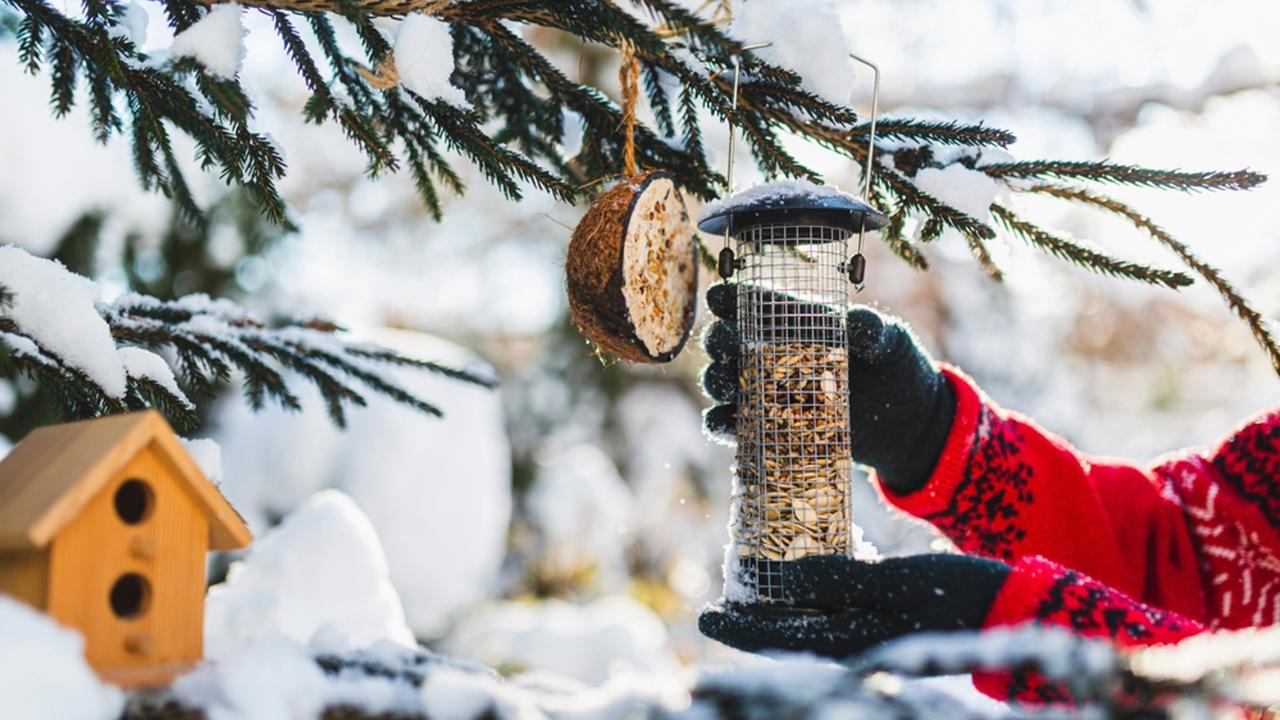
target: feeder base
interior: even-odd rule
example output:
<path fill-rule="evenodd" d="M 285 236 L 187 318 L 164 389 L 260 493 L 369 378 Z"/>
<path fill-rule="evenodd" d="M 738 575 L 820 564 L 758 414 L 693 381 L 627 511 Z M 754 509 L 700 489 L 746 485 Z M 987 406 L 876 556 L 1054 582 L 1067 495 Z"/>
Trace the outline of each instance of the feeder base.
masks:
<path fill-rule="evenodd" d="M 778 603 L 773 604 L 763 603 L 727 603 L 726 608 L 737 613 L 762 617 L 777 618 L 811 617 L 831 614 L 830 610 L 797 606 Z"/>

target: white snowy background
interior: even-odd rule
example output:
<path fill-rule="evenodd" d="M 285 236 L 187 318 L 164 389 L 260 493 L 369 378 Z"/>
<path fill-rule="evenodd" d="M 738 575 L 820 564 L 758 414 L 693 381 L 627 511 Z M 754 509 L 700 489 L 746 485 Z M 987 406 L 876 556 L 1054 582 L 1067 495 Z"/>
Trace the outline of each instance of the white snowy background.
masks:
<path fill-rule="evenodd" d="M 695 663 L 747 661 L 699 637 L 692 623 L 698 608 L 719 593 L 730 454 L 701 437 L 695 375 L 704 358 L 692 345 L 669 367 L 601 367 L 565 319 L 561 257 L 579 212 L 529 188 L 525 201 L 510 204 L 471 171 L 467 197 L 449 201 L 441 224 L 428 218 L 406 177 L 366 179 L 363 158 L 333 127 L 304 126 L 299 111 L 307 93 L 261 13 L 222 4 L 196 37 L 171 38 L 156 2 L 135 0 L 129 15 L 149 51 L 194 56 L 218 73 L 242 73 L 260 106 L 259 123 L 282 147 L 290 169 L 282 185 L 300 229 L 261 257 L 241 258 L 241 239 L 223 229 L 209 259 L 234 269 L 247 304 L 260 310 L 315 313 L 411 354 L 447 360 L 482 358 L 503 380 L 493 392 L 408 373 L 403 379 L 447 412 L 440 421 L 376 400 L 339 433 L 311 397 L 308 413 L 249 412 L 235 395 L 222 400 L 203 434 L 219 443 L 221 484 L 260 537 L 246 558 L 219 558 L 212 571 L 227 580 L 209 595 L 208 650 L 227 661 L 184 680 L 175 692 L 226 717 L 307 717 L 325 702 L 358 696 L 387 709 L 422 700 L 455 709 L 468 700 L 467 682 L 431 686 L 410 701 L 389 687 L 324 686 L 303 652 L 413 641 L 549 687 L 646 685 L 655 694 Z M 774 59 L 806 73 L 817 92 L 868 107 L 870 77 L 847 64 L 843 45 L 882 66 L 885 114 L 980 120 L 1016 132 L 1015 157 L 1093 158 L 1185 169 L 1253 168 L 1280 178 L 1280 43 L 1280 6 L 1267 2 L 853 0 L 833 5 L 844 31 L 784 4 L 753 0 L 735 30 L 775 44 Z M 1208 443 L 1242 417 L 1280 401 L 1280 386 L 1245 328 L 1200 284 L 1177 294 L 1093 276 L 1001 240 L 997 260 L 1008 272 L 1003 287 L 988 282 L 957 237 L 944 237 L 931 248 L 932 272 L 916 273 L 872 244 L 865 301 L 907 318 L 935 355 L 964 367 L 999 402 L 1032 415 L 1087 451 L 1143 459 L 1186 446 Z M 11 40 L 0 40 L 0 240 L 40 254 L 86 209 L 107 213 L 98 280 L 107 297 L 125 290 L 119 248 L 130 232 L 157 244 L 170 214 L 164 199 L 137 189 L 126 144 L 95 145 L 82 109 L 56 121 L 49 112 L 47 78 L 23 75 Z M 1137 190 L 1120 192 L 1223 270 L 1273 318 L 1280 309 L 1280 179 L 1252 192 L 1188 195 Z M 1129 257 L 1172 263 L 1133 230 L 1084 210 L 1026 201 L 1028 215 Z M 861 482 L 856 504 L 865 533 L 886 554 L 919 552 L 941 543 L 929 529 L 890 513 Z M 75 639 L 0 603 L 0 627 L 25 628 L 0 642 L 0 688 L 22 648 L 49 647 L 27 667 L 76 655 Z M 400 58 L 434 53 L 441 29 L 425 21 L 385 22 L 405 82 L 460 103 L 441 79 Z M 54 687 L 75 687 L 87 710 L 74 717 L 112 717 L 121 699 L 73 666 Z M 856 189 L 857 167 L 797 140 L 792 150 L 834 184 Z M 921 181 L 979 213 L 995 191 L 934 176 Z M 526 31 L 567 73 L 577 73 L 578 45 L 550 32 Z M 213 201 L 225 188 L 192 170 L 197 195 Z M 706 133 L 718 158 L 725 158 L 724 129 L 708 119 Z M 617 73 L 602 54 L 595 80 L 609 87 Z M 738 186 L 759 180 L 748 163 L 738 163 Z M 0 381 L 0 414 L 19 390 Z M 260 676 L 269 670 L 288 680 L 266 688 Z M 23 694 L 39 709 L 40 685 Z"/>

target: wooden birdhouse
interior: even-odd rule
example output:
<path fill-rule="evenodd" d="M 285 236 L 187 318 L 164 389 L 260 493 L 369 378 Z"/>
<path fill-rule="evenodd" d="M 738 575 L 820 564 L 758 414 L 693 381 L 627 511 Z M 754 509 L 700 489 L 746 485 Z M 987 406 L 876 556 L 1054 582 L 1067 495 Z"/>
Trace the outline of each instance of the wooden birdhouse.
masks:
<path fill-rule="evenodd" d="M 150 411 L 40 428 L 19 443 L 0 464 L 0 593 L 11 594 L 84 634 L 87 660 L 105 680 L 127 687 L 161 686 L 202 658 L 207 551 L 243 548 L 252 540 L 250 531 L 216 486 L 203 473 L 161 415 Z"/>

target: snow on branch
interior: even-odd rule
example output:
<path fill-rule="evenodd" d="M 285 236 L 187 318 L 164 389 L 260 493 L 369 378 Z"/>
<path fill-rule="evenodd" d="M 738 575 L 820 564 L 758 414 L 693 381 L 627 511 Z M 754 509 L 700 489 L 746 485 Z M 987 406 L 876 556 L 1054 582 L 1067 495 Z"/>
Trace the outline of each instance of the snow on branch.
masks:
<path fill-rule="evenodd" d="M 702 138 L 705 116 L 735 126 L 766 175 L 819 180 L 819 175 L 785 148 L 785 135 L 801 136 L 861 164 L 868 154 L 869 126 L 849 107 L 852 72 L 838 13 L 812 0 L 751 4 L 730 26 L 722 3 L 704 3 L 697 12 L 674 0 L 252 0 L 209 7 L 195 0 L 163 0 L 166 19 L 176 34 L 168 59 L 143 53 L 134 39 L 140 24 L 136 5 L 85 0 L 83 14 L 67 14 L 47 0 L 0 0 L 14 12 L 20 61 L 30 72 L 49 71 L 54 114 L 64 115 L 77 100 L 76 84 L 86 87 L 95 136 L 104 142 L 116 133 L 130 136 L 140 183 L 168 194 L 191 217 L 201 214 L 183 176 L 170 135 L 173 128 L 193 138 L 202 166 L 217 168 L 230 184 L 244 186 L 269 218 L 284 224 L 288 212 L 276 186 L 286 162 L 269 138 L 253 131 L 255 109 L 237 73 L 242 54 L 241 4 L 269 15 L 279 41 L 312 94 L 301 111 L 309 122 L 335 124 L 367 157 L 371 176 L 407 169 L 426 208 L 437 218 L 442 214 L 441 190 L 465 191 L 447 150 L 476 164 L 489 182 L 515 201 L 531 186 L 571 203 L 624 168 L 623 108 L 602 89 L 573 80 L 517 30 L 522 26 L 545 27 L 602 47 L 634 49 L 654 122 L 635 125 L 635 154 L 639 167 L 667 170 L 691 194 L 707 201 L 725 193 L 726 180 L 712 165 Z M 997 236 L 990 217 L 996 196 L 1051 182 L 1102 183 L 1173 191 L 1248 190 L 1267 178 L 1251 170 L 1187 172 L 1096 161 L 1016 159 L 1000 150 L 1014 142 L 1012 133 L 988 126 L 901 118 L 880 120 L 876 131 L 887 144 L 876 147 L 874 195 L 895 222 L 880 236 L 897 255 L 921 270 L 929 265 L 919 247 L 948 232 L 958 233 L 992 279 L 1004 277 L 988 245 Z M 1111 258 L 1020 217 L 1014 224 L 1006 213 L 997 218 L 1007 231 L 1044 251 L 1097 272 L 1179 287 L 1184 276 Z M 1210 267 L 1190 258 L 1161 234 L 1136 224 L 1219 290 L 1280 367 L 1280 350 L 1239 293 Z M 769 35 L 770 47 L 742 51 L 762 33 Z M 734 66 L 742 71 L 737 104 L 732 106 Z M 906 238 L 907 219 L 917 220 L 917 235 Z M 356 52 L 338 40 L 347 36 L 359 39 Z"/>
<path fill-rule="evenodd" d="M 229 301 L 194 295 L 168 302 L 135 293 L 104 302 L 95 283 L 66 270 L 60 263 L 30 255 L 16 246 L 0 246 L 0 350 L 16 368 L 49 388 L 66 419 L 80 419 L 150 407 L 160 410 L 183 432 L 199 425 L 198 407 L 213 400 L 220 388 L 237 374 L 242 378 L 246 400 L 256 410 L 270 401 L 292 411 L 302 407 L 290 384 L 301 378 L 317 386 L 333 423 L 344 427 L 349 408 L 364 406 L 371 391 L 430 415 L 442 415 L 440 408 L 402 388 L 389 369 L 402 366 L 438 373 L 457 381 L 491 387 L 496 383 L 486 372 L 453 368 L 428 360 L 408 358 L 380 346 L 346 340 L 334 325 L 316 321 L 293 321 L 270 325 Z"/>

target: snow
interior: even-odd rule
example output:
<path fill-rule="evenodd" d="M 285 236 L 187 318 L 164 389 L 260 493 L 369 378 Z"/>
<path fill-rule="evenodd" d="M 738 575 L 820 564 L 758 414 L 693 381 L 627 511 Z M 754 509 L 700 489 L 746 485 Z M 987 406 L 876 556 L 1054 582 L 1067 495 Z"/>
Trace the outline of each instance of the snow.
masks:
<path fill-rule="evenodd" d="M 414 641 L 398 597 L 389 580 L 386 560 L 372 524 L 349 497 L 335 490 L 325 490 L 285 518 L 281 525 L 257 539 L 246 557 L 232 564 L 226 581 L 209 589 L 206 604 L 205 647 L 210 657 L 219 657 L 248 646 L 254 639 L 274 632 L 300 643 L 308 643 L 322 627 L 330 626 L 327 632 L 341 632 L 353 645 L 363 645 L 384 639 L 411 645 Z"/>
<path fill-rule="evenodd" d="M 94 283 L 69 271 L 59 262 L 34 256 L 15 246 L 0 246 L 0 285 L 9 289 L 14 296 L 12 305 L 1 312 L 16 323 L 19 330 L 33 340 L 43 349 L 83 372 L 113 398 L 122 398 L 126 390 L 126 374 L 109 328 L 94 307 L 99 293 Z"/>
<path fill-rule="evenodd" d="M 195 409 L 193 405 L 178 385 L 172 370 L 164 359 L 151 351 L 136 347 L 124 347 L 117 350 L 122 364 L 127 375 L 135 379 L 148 379 L 159 385 L 181 401 L 183 405 L 189 409 Z"/>
<path fill-rule="evenodd" d="M 543 572 L 562 577 L 569 577 L 584 569 L 591 569 L 603 583 L 624 582 L 627 576 L 625 549 L 634 525 L 635 499 L 611 460 L 598 447 L 582 444 L 554 453 L 549 453 L 541 459 L 535 481 L 525 498 L 530 518 L 542 533 L 542 545 L 537 557 Z"/>
<path fill-rule="evenodd" d="M 243 648 L 202 665 L 192 672 L 176 680 L 169 691 L 174 699 L 186 706 L 202 708 L 209 720 L 311 720 L 319 717 L 324 708 L 339 705 L 356 706 L 371 715 L 381 713 L 412 713 L 420 707 L 413 687 L 394 678 L 343 672 L 327 676 L 316 663 L 311 650 L 281 636 L 267 635 L 256 639 Z"/>
<path fill-rule="evenodd" d="M 146 43 L 147 36 L 148 16 L 146 9 L 141 3 L 136 1 L 126 2 L 119 6 L 122 10 L 118 16 L 117 24 L 110 26 L 108 33 L 113 38 L 122 38 L 131 41 L 135 47 L 140 48 Z"/>
<path fill-rule="evenodd" d="M 566 109 L 563 113 L 563 134 L 560 140 L 560 147 L 561 157 L 566 160 L 571 160 L 581 152 L 584 135 L 584 121 L 580 114 L 574 111 Z"/>
<path fill-rule="evenodd" d="M 335 429 L 320 412 L 289 413 L 272 407 L 255 414 L 233 397 L 216 412 L 217 438 L 224 451 L 224 492 L 257 532 L 267 530 L 269 518 L 286 514 L 323 487 L 337 488 L 348 494 L 373 523 L 385 552 L 392 583 L 399 592 L 409 625 L 420 637 L 439 635 L 458 611 L 493 592 L 505 552 L 511 505 L 510 452 L 502 413 L 500 392 L 452 381 L 430 373 L 407 369 L 394 373 L 401 386 L 443 408 L 445 418 L 432 418 L 379 397 L 369 397 L 369 406 L 351 415 L 346 432 Z M 456 367 L 477 367 L 476 357 L 456 346 L 424 334 L 381 330 L 369 337 L 408 356 L 437 360 Z M 319 395 L 305 384 L 297 387 L 305 407 L 319 407 Z M 305 448 L 305 452 L 281 452 L 282 448 Z"/>
<path fill-rule="evenodd" d="M 61 720 L 114 720 L 122 713 L 124 702 L 123 694 L 115 688 L 101 683 L 85 661 L 83 639 L 77 632 L 60 627 L 48 617 L 13 599 L 0 595 L 0 698 L 5 718 L 57 718 Z"/>
<path fill-rule="evenodd" d="M 550 672 L 590 684 L 600 684 L 617 672 L 671 673 L 680 665 L 670 648 L 666 626 L 652 611 L 631 598 L 615 595 L 604 597 L 582 606 L 557 599 L 536 603 L 514 601 L 499 603 L 481 609 L 464 619 L 445 642 L 446 652 L 497 667 Z"/>
<path fill-rule="evenodd" d="M 190 439 L 182 438 L 182 442 L 187 451 L 207 478 L 216 483 L 220 481 L 222 476 L 222 459 L 221 448 L 215 440 L 209 439 Z"/>
<path fill-rule="evenodd" d="M 454 70 L 453 43 L 448 23 L 421 13 L 411 13 L 401 22 L 394 45 L 394 60 L 402 85 L 409 90 L 427 99 L 438 98 L 460 108 L 471 108 L 462 90 L 451 83 L 450 76 Z"/>
<path fill-rule="evenodd" d="M 927 167 L 919 170 L 911 181 L 921 190 L 972 217 L 982 220 L 986 219 L 999 190 L 999 183 L 980 171 L 970 169 L 960 164 L 952 164 L 939 168 Z"/>
<path fill-rule="evenodd" d="M 245 32 L 241 17 L 241 7 L 235 3 L 221 3 L 213 6 L 202 18 L 174 37 L 170 50 L 173 58 L 188 57 L 195 59 L 211 74 L 227 79 L 232 79 L 239 73 L 245 56 Z"/>
<path fill-rule="evenodd" d="M 827 101 L 847 107 L 854 86 L 855 74 L 840 15 L 832 4 L 823 0 L 793 0 L 789 2 L 747 2 L 735 10 L 729 34 L 745 43 L 772 42 L 771 46 L 753 51 L 763 60 L 797 72 L 802 78 L 802 87 Z"/>
<path fill-rule="evenodd" d="M 804 179 L 774 181 L 753 186 L 738 192 L 729 197 L 716 200 L 704 205 L 699 215 L 699 222 L 709 217 L 759 203 L 771 203 L 793 198 L 817 199 L 838 197 L 857 201 L 856 196 L 846 192 L 835 186 L 827 184 L 819 185 Z"/>

